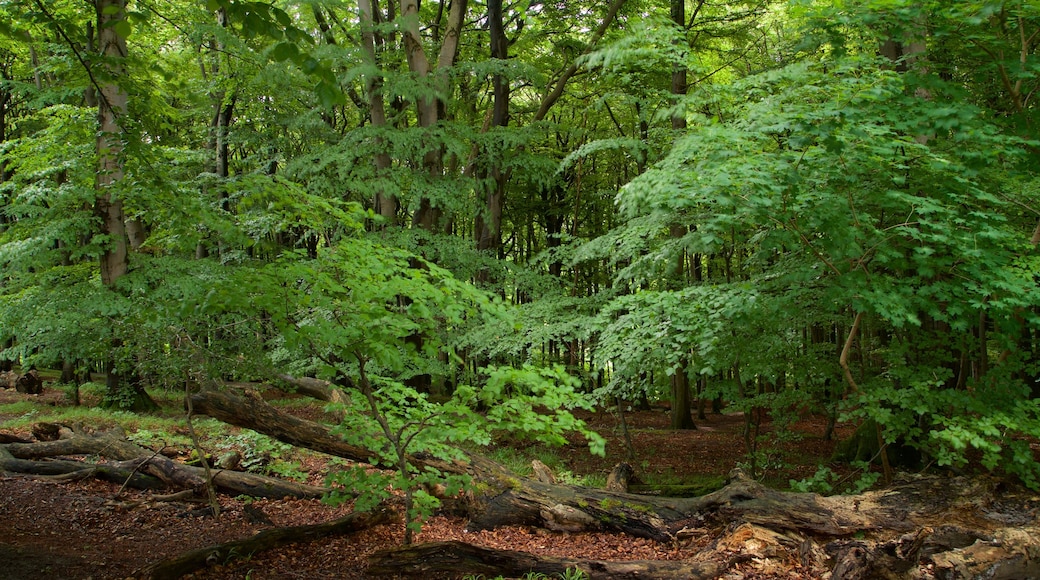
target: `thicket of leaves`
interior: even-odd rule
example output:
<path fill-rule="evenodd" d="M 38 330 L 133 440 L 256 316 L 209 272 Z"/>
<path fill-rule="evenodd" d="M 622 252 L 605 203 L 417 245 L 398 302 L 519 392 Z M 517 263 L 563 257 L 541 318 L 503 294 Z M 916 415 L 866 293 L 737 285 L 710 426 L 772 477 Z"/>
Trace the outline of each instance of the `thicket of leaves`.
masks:
<path fill-rule="evenodd" d="M 470 5 L 457 59 L 422 79 L 409 69 L 401 34 L 411 22 L 394 18 L 371 27 L 381 38 L 374 61 L 361 52 L 359 21 L 352 8 L 332 1 L 297 4 L 213 0 L 192 6 L 133 5 L 118 31 L 133 38 L 124 82 L 131 108 L 123 127 L 125 177 L 110 190 L 150 234 L 115 289 L 102 286 L 96 262 L 110 245 L 90 207 L 96 198 L 96 108 L 86 104 L 93 84 L 87 23 L 97 15 L 72 3 L 0 4 L 0 94 L 6 115 L 0 153 L 0 357 L 27 365 L 116 363 L 116 370 L 174 389 L 229 378 L 265 380 L 282 371 L 320 376 L 350 393 L 344 434 L 372 446 L 397 473 L 394 485 L 416 491 L 414 517 L 433 504 L 418 484 L 440 475 L 417 472 L 400 458 L 421 449 L 451 459 L 455 440 L 484 443 L 495 430 L 525 431 L 547 440 L 582 426 L 564 411 L 594 398 L 662 396 L 661 378 L 681 371 L 701 380 L 702 397 L 722 398 L 739 409 L 768 408 L 780 416 L 800 402 L 815 411 L 843 410 L 879 422 L 888 441 L 909 441 L 943 464 L 963 462 L 973 447 L 989 468 L 1001 466 L 1037 483 L 1022 436 L 1040 436 L 1036 409 L 1038 249 L 1030 243 L 1040 192 L 1035 175 L 1037 66 L 1034 45 L 1040 14 L 1026 1 L 902 2 L 705 2 L 681 25 L 670 21 L 666 4 L 627 2 L 599 48 L 587 44 L 605 5 L 520 3 L 506 8 L 510 59 L 490 59 L 485 7 Z M 505 176 L 501 245 L 478 253 L 473 236 L 497 176 Z M 509 126 L 489 127 L 492 76 L 503 75 L 511 86 Z M 432 57 L 442 37 L 437 3 L 419 8 L 424 46 Z M 921 62 L 876 58 L 881 43 L 923 40 Z M 573 63 L 576 73 L 552 112 L 534 123 L 536 112 Z M 412 227 L 410 218 L 427 202 L 445 214 L 435 229 Z M 376 194 L 392 195 L 398 205 L 391 224 L 374 216 Z M 421 128 L 415 104 L 436 97 L 439 122 Z M 370 98 L 377 86 L 386 105 L 386 124 L 374 125 Z M 229 146 L 228 175 L 217 172 L 217 141 Z M 678 93 L 671 76 L 679 67 L 687 71 L 689 95 Z M 838 360 L 855 320 L 859 325 L 843 370 Z M 227 127 L 213 125 L 220 110 L 234 112 Z M 539 416 L 532 406 L 562 411 Z"/>

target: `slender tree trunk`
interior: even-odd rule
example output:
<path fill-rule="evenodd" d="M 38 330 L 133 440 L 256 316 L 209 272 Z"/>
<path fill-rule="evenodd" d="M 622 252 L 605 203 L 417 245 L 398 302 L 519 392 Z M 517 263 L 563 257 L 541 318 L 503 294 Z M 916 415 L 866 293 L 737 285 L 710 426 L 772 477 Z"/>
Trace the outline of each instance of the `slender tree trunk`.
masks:
<path fill-rule="evenodd" d="M 362 58 L 365 64 L 374 69 L 378 66 L 375 25 L 377 12 L 372 0 L 358 0 L 362 45 Z M 375 73 L 365 78 L 365 84 L 369 105 L 369 115 L 372 126 L 383 129 L 387 124 L 381 79 Z M 396 197 L 380 188 L 374 195 L 374 207 L 376 212 L 384 218 L 389 225 L 395 225 L 398 203 Z M 379 150 L 373 158 L 377 177 L 381 177 L 391 166 L 391 158 L 385 150 Z M 378 144 L 382 145 L 382 140 L 378 140 Z"/>
<path fill-rule="evenodd" d="M 485 167 L 482 181 L 489 182 L 483 213 L 477 216 L 475 226 L 478 251 L 498 252 L 501 245 L 501 230 L 507 175 L 497 164 L 497 160 L 489 167 Z M 508 57 L 508 42 L 504 32 L 503 19 L 503 0 L 488 0 L 488 12 L 491 47 L 491 58 L 505 62 Z M 510 90 L 509 81 L 500 73 L 495 73 L 492 78 L 493 94 L 493 106 L 490 128 L 503 127 L 508 125 Z"/>

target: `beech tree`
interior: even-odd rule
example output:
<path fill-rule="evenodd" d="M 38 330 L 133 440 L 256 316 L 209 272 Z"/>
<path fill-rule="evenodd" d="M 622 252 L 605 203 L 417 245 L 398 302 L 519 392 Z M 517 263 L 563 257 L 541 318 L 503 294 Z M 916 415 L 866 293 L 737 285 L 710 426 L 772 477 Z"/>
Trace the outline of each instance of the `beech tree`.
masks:
<path fill-rule="evenodd" d="M 64 3 L 3 3 L 0 99 L 0 228 L 0 358 L 25 367 L 73 364 L 125 379 L 111 397 L 130 405 L 142 391 L 124 388 L 130 376 L 157 387 L 212 385 L 214 377 L 257 378 L 279 365 L 365 395 L 360 374 L 393 387 L 367 411 L 483 386 L 494 369 L 563 366 L 600 403 L 653 398 L 672 403 L 678 427 L 691 427 L 688 400 L 723 401 L 746 413 L 748 454 L 758 451 L 757 422 L 793 418 L 800 409 L 873 421 L 885 444 L 905 443 L 941 463 L 959 463 L 970 445 L 991 465 L 1035 478 L 1017 435 L 1036 434 L 1037 327 L 1036 44 L 1040 16 L 1029 2 L 865 3 L 739 1 L 566 3 L 272 2 L 132 3 L 98 0 L 92 12 Z M 396 320 L 370 339 L 354 333 L 352 318 L 375 327 Z M 225 294 L 229 286 L 248 291 L 250 303 Z M 424 402 L 408 412 L 438 414 Z"/>

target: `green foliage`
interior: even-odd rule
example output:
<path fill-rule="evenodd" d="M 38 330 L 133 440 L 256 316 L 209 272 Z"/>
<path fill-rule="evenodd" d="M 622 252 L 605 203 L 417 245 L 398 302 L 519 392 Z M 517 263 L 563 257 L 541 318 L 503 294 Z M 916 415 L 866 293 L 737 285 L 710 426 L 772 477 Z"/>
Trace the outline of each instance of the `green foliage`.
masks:
<path fill-rule="evenodd" d="M 848 476 L 842 478 L 827 466 L 820 466 L 812 477 L 801 480 L 790 480 L 789 485 L 793 491 L 804 493 L 816 493 L 822 495 L 831 495 L 838 492 L 850 495 L 858 495 L 874 486 L 883 474 L 869 470 L 870 464 L 866 462 L 860 462 L 854 465 L 860 475 L 855 481 L 848 482 Z"/>
<path fill-rule="evenodd" d="M 307 475 L 301 470 L 298 462 L 294 458 L 295 451 L 293 446 L 276 440 L 262 434 L 247 430 L 236 435 L 225 438 L 215 449 L 222 451 L 238 451 L 242 457 L 241 466 L 248 471 L 300 481 L 306 480 Z"/>
<path fill-rule="evenodd" d="M 1019 434 L 1036 435 L 1016 376 L 994 372 L 984 386 L 955 390 L 956 353 L 979 348 L 972 334 L 981 313 L 999 329 L 991 339 L 1006 344 L 1035 320 L 1020 318 L 1037 300 L 1037 285 L 1021 267 L 1027 231 L 1008 202 L 1017 198 L 1027 143 L 1002 133 L 971 105 L 919 98 L 909 78 L 870 58 L 849 57 L 820 63 L 805 62 L 738 81 L 727 90 L 691 96 L 691 102 L 726 102 L 734 111 L 726 122 L 697 117 L 697 129 L 681 137 L 667 156 L 625 187 L 618 200 L 632 224 L 586 252 L 592 257 L 607 248 L 632 249 L 616 281 L 642 288 L 612 300 L 602 311 L 603 357 L 616 371 L 614 385 L 634 380 L 647 360 L 657 369 L 674 369 L 686 358 L 689 372 L 711 374 L 733 367 L 746 377 L 779 377 L 817 394 L 826 382 L 804 368 L 820 368 L 834 383 L 836 352 L 808 351 L 799 328 L 825 327 L 841 320 L 840 312 L 863 313 L 886 337 L 869 346 L 879 365 L 871 368 L 853 405 L 882 424 L 889 442 L 905 437 L 921 446 L 969 443 L 991 458 L 986 465 L 997 466 L 998 448 L 989 418 L 1012 414 Z M 739 256 L 739 271 L 731 273 L 728 257 L 724 281 L 717 270 L 708 281 L 675 280 L 674 263 L 691 254 L 709 271 L 718 256 Z M 727 394 L 740 405 L 784 409 L 799 397 L 789 386 L 784 402 L 731 390 Z M 672 235 L 676 223 L 683 226 L 681 239 Z M 621 361 L 639 361 L 627 370 Z"/>
<path fill-rule="evenodd" d="M 394 471 L 378 472 L 359 467 L 330 475 L 330 481 L 343 487 L 343 493 L 334 492 L 333 502 L 356 496 L 355 510 L 371 509 L 389 497 L 393 489 L 405 491 L 408 535 L 419 530 L 422 523 L 441 503 L 428 489 L 440 488 L 449 498 L 471 484 L 468 477 L 444 473 L 430 467 L 418 467 L 411 458 L 416 455 L 446 461 L 467 459 L 459 447 L 466 444 L 489 445 L 496 430 L 556 445 L 566 442 L 562 435 L 573 430 L 588 438 L 591 452 L 603 455 L 605 440 L 589 430 L 565 409 L 587 405 L 582 396 L 572 390 L 574 380 L 558 369 L 491 369 L 489 378 L 480 389 L 461 384 L 447 402 L 433 403 L 427 395 L 396 381 L 375 376 L 366 387 L 368 376 L 362 363 L 358 389 L 350 395 L 348 404 L 335 406 L 344 418 L 334 432 L 375 452 L 377 465 Z"/>

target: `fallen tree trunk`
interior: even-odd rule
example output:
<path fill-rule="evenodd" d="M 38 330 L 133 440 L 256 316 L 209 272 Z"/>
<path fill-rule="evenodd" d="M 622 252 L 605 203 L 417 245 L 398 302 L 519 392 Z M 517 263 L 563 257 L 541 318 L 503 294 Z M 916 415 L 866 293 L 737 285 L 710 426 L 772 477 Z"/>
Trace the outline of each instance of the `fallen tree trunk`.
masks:
<path fill-rule="evenodd" d="M 60 431 L 58 440 L 33 443 L 13 443 L 0 446 L 1 453 L 7 453 L 11 459 L 5 460 L 0 453 L 0 467 L 6 471 L 49 475 L 94 469 L 97 476 L 110 480 L 118 480 L 120 475 L 126 475 L 120 483 L 131 475 L 147 475 L 170 486 L 180 489 L 194 489 L 201 492 L 206 480 L 206 469 L 176 462 L 160 454 L 127 441 L 121 431 L 87 434 L 65 427 Z M 289 497 L 318 498 L 328 492 L 326 488 L 296 483 L 252 473 L 211 469 L 213 483 L 220 491 L 234 495 L 275 498 Z M 90 464 L 74 461 L 32 461 L 28 460 L 72 455 L 98 455 L 117 461 L 109 464 Z M 150 481 L 140 485 L 154 486 Z"/>
<path fill-rule="evenodd" d="M 137 489 L 153 490 L 163 488 L 166 484 L 157 478 L 137 472 L 134 468 L 121 465 L 89 464 L 80 461 L 64 460 L 35 461 L 16 458 L 0 445 L 0 472 L 16 473 L 65 479 L 80 479 L 91 477 Z"/>
<path fill-rule="evenodd" d="M 138 576 L 154 580 L 173 580 L 194 572 L 213 564 L 225 564 L 232 559 L 247 559 L 258 552 L 293 543 L 309 541 L 329 536 L 350 534 L 390 521 L 393 512 L 384 506 L 371 512 L 363 513 L 353 513 L 338 519 L 320 524 L 268 529 L 256 534 L 252 537 L 194 550 L 154 563 L 143 570 Z"/>
<path fill-rule="evenodd" d="M 489 529 L 502 525 L 529 525 L 562 531 L 610 530 L 661 541 L 670 539 L 691 520 L 702 520 L 714 513 L 725 512 L 727 518 L 745 512 L 749 522 L 797 522 L 798 528 L 835 536 L 843 536 L 889 524 L 898 525 L 896 514 L 877 513 L 870 516 L 863 510 L 811 494 L 794 494 L 772 490 L 746 478 L 736 476 L 731 484 L 719 491 L 699 498 L 661 498 L 541 482 L 517 476 L 502 466 L 479 456 L 469 455 L 469 463 L 436 461 L 418 457 L 411 459 L 416 465 L 434 467 L 443 472 L 469 475 L 481 483 L 479 495 L 470 506 L 471 530 Z M 194 411 L 237 426 L 250 428 L 286 442 L 360 462 L 369 462 L 374 455 L 366 449 L 347 444 L 323 425 L 291 416 L 272 407 L 258 397 L 239 397 L 215 391 L 205 391 L 191 396 Z"/>
<path fill-rule="evenodd" d="M 0 372 L 0 388 L 14 388 L 17 392 L 25 394 L 42 394 L 43 384 L 38 372 L 34 369 L 30 369 L 27 373 L 21 374 L 11 371 Z"/>
<path fill-rule="evenodd" d="M 639 495 L 536 481 L 518 476 L 488 459 L 470 454 L 468 462 L 447 463 L 413 456 L 414 465 L 434 467 L 445 473 L 468 474 L 477 482 L 468 501 L 469 529 L 475 531 L 505 525 L 526 525 L 567 532 L 612 531 L 663 541 L 679 541 L 691 535 L 737 529 L 755 537 L 727 543 L 724 534 L 711 549 L 730 556 L 745 544 L 768 546 L 818 572 L 838 570 L 841 577 L 893 577 L 886 570 L 911 570 L 918 566 L 949 567 L 951 577 L 970 577 L 965 559 L 976 563 L 982 552 L 993 557 L 986 569 L 1029 570 L 1036 558 L 1022 560 L 1022 554 L 1040 554 L 1030 537 L 1017 532 L 1036 525 L 1035 495 L 1017 491 L 992 478 L 906 477 L 886 489 L 853 496 L 823 497 L 815 494 L 784 492 L 766 488 L 735 470 L 724 488 L 696 498 L 671 498 Z M 284 414 L 256 397 L 246 399 L 210 390 L 192 396 L 193 407 L 197 412 L 298 445 L 359 462 L 369 462 L 373 454 L 332 435 L 328 427 Z M 1000 537 L 1002 552 L 969 548 L 977 541 L 994 543 Z"/>
<path fill-rule="evenodd" d="M 562 578 L 568 571 L 579 570 L 584 571 L 590 580 L 612 579 L 681 578 L 691 580 L 710 580 L 718 577 L 730 566 L 714 562 L 697 562 L 652 560 L 610 561 L 540 556 L 518 551 L 490 549 L 456 541 L 450 541 L 398 547 L 378 552 L 370 558 L 368 573 L 375 575 L 400 575 L 422 577 L 443 577 L 453 572 L 464 571 L 471 575 L 521 577 L 531 573 Z"/>

